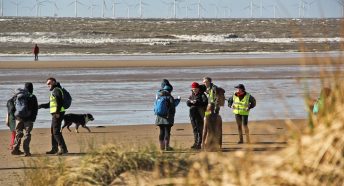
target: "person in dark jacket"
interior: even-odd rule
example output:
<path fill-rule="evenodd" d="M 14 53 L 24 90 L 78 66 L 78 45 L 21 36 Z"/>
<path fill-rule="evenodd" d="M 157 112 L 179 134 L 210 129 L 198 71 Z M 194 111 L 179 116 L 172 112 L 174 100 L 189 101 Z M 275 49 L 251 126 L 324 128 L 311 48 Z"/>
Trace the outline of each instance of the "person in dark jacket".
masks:
<path fill-rule="evenodd" d="M 250 143 L 249 131 L 248 124 L 248 119 L 249 111 L 256 106 L 256 101 L 254 97 L 247 92 L 246 92 L 244 84 L 240 84 L 234 87 L 238 89 L 237 90 L 233 96 L 228 99 L 228 107 L 232 108 L 235 115 L 235 117 L 238 129 L 239 135 L 239 139 L 238 144 L 242 144 L 243 142 L 243 136 L 242 125 L 244 126 L 246 137 L 247 143 Z"/>
<path fill-rule="evenodd" d="M 24 90 L 28 91 L 29 95 L 28 104 L 28 109 L 30 114 L 29 116 L 24 118 L 17 116 L 16 117 L 16 133 L 15 140 L 13 145 L 13 149 L 11 153 L 13 155 L 19 155 L 23 153 L 19 150 L 21 142 L 21 138 L 24 137 L 23 144 L 23 148 L 25 156 L 31 156 L 30 150 L 31 132 L 33 128 L 33 124 L 35 121 L 37 116 L 38 110 L 38 104 L 36 96 L 33 93 L 33 85 L 30 81 L 25 84 Z M 23 133 L 23 132 L 25 128 L 25 133 Z"/>
<path fill-rule="evenodd" d="M 161 150 L 170 151 L 174 149 L 170 147 L 170 137 L 171 127 L 172 127 L 174 123 L 174 119 L 176 110 L 175 109 L 181 99 L 178 96 L 177 103 L 171 94 L 170 92 L 172 91 L 171 88 L 173 86 L 165 85 L 166 86 L 162 89 L 158 91 L 156 99 L 166 96 L 167 100 L 168 111 L 166 116 L 165 114 L 165 116 L 157 114 L 155 123 L 160 129 L 159 140 L 160 148 Z"/>
<path fill-rule="evenodd" d="M 203 128 L 204 120 L 203 120 L 206 108 L 208 104 L 208 100 L 206 94 L 205 96 L 204 92 L 200 91 L 200 86 L 197 82 L 193 82 L 191 86 L 192 90 L 192 91 L 191 95 L 187 101 L 187 106 L 190 106 L 189 115 L 192 126 L 194 135 L 194 143 L 191 147 L 191 149 L 201 149 L 202 138 L 203 132 Z"/>
<path fill-rule="evenodd" d="M 39 48 L 37 44 L 36 43 L 33 49 L 33 51 L 35 58 L 35 60 L 38 60 Z"/>
<path fill-rule="evenodd" d="M 46 154 L 55 154 L 60 155 L 68 153 L 67 147 L 64 140 L 63 136 L 61 132 L 61 124 L 63 120 L 65 112 L 65 108 L 63 106 L 63 94 L 62 89 L 58 82 L 57 82 L 55 78 L 50 77 L 49 79 L 48 77 L 46 84 L 48 85 L 50 92 L 51 90 L 50 98 L 48 103 L 39 105 L 39 108 L 50 108 L 50 113 L 52 117 L 51 130 L 51 141 L 52 147 L 50 151 L 46 152 Z M 60 147 L 60 150 L 57 148 Z"/>

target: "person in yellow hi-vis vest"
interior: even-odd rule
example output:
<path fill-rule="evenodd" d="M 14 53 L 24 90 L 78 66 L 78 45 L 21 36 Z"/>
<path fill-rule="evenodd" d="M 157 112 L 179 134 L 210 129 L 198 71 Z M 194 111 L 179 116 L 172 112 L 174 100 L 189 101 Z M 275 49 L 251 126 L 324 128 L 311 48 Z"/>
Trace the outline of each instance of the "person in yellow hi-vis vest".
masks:
<path fill-rule="evenodd" d="M 249 111 L 256 106 L 256 101 L 254 97 L 247 92 L 246 92 L 244 84 L 240 84 L 234 87 L 238 90 L 233 94 L 233 96 L 228 99 L 228 107 L 232 108 L 235 115 L 237 125 L 239 134 L 239 139 L 238 144 L 242 144 L 243 142 L 243 135 L 242 126 L 243 124 L 245 130 L 246 138 L 247 143 L 250 143 L 249 131 L 248 124 L 248 119 Z"/>
<path fill-rule="evenodd" d="M 67 154 L 68 152 L 67 147 L 65 141 L 61 132 L 61 124 L 63 120 L 65 112 L 65 108 L 63 106 L 63 93 L 62 88 L 55 78 L 49 77 L 51 78 L 48 78 L 46 83 L 48 87 L 51 92 L 49 100 L 49 102 L 45 104 L 41 104 L 40 103 L 39 108 L 50 108 L 50 113 L 52 117 L 51 130 L 51 142 L 52 146 L 51 150 L 46 152 L 46 154 L 55 154 L 60 155 Z M 60 150 L 57 150 L 59 146 Z"/>

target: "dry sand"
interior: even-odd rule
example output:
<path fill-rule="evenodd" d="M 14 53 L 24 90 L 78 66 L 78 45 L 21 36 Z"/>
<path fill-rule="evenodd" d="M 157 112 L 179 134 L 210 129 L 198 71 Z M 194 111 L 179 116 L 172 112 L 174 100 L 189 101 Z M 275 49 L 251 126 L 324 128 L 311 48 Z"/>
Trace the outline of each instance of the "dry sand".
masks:
<path fill-rule="evenodd" d="M 80 133 L 76 133 L 73 125 L 72 132 L 64 130 L 63 134 L 67 144 L 69 152 L 64 158 L 75 158 L 82 157 L 88 151 L 90 147 L 98 147 L 103 144 L 112 143 L 117 144 L 124 147 L 131 148 L 153 145 L 158 146 L 158 142 L 159 128 L 154 125 L 136 125 L 132 126 L 127 126 L 97 127 L 91 128 L 92 133 L 88 133 L 84 128 L 79 129 Z M 280 120 L 274 120 L 270 121 L 261 121 L 257 122 L 251 121 L 249 123 L 251 134 L 252 146 L 245 144 L 237 145 L 238 135 L 235 123 L 224 123 L 223 128 L 223 147 L 222 151 L 228 153 L 239 150 L 248 150 L 249 146 L 257 154 L 270 153 L 285 147 L 287 143 L 287 127 L 284 121 Z M 11 133 L 7 130 L 0 130 L 0 144 L 1 148 L 0 155 L 0 185 L 17 185 L 19 180 L 23 178 L 25 169 L 32 168 L 23 165 L 34 158 L 56 158 L 56 155 L 46 155 L 45 152 L 50 150 L 51 146 L 50 139 L 50 129 L 34 128 L 32 132 L 31 151 L 33 157 L 15 156 L 11 155 L 8 148 Z M 193 144 L 193 136 L 191 128 L 191 124 L 175 124 L 172 129 L 171 134 L 171 144 L 175 149 L 175 153 L 189 151 L 189 147 Z M 305 120 L 294 120 L 293 122 L 298 126 L 304 126 Z M 189 153 L 195 153 L 193 150 Z"/>

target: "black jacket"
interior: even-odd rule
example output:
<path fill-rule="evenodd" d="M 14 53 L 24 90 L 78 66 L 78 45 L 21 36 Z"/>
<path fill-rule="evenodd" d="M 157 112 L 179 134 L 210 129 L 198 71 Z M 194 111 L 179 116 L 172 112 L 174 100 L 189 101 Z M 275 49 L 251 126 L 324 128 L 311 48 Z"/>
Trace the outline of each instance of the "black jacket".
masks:
<path fill-rule="evenodd" d="M 187 103 L 187 106 L 191 107 L 196 106 L 194 107 L 199 107 L 206 108 L 208 104 L 208 100 L 206 95 L 202 92 L 200 91 L 196 96 L 193 91 L 192 93 L 186 103 Z M 192 102 L 195 101 L 194 103 Z"/>
<path fill-rule="evenodd" d="M 27 119 L 28 120 L 34 122 L 36 121 L 36 119 L 38 112 L 38 104 L 37 97 L 33 94 L 31 94 L 29 101 L 29 109 L 31 112 L 30 118 L 29 116 Z"/>

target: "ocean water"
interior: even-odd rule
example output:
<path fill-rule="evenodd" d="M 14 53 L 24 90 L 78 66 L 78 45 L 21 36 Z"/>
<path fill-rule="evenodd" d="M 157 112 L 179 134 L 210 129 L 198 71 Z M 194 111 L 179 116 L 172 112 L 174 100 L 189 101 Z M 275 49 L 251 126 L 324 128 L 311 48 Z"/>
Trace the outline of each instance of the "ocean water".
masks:
<path fill-rule="evenodd" d="M 174 53 L 216 53 L 220 54 L 224 52 L 271 52 L 310 51 L 315 52 L 341 50 L 340 44 L 344 39 L 340 34 L 342 24 L 340 19 L 325 18 L 321 19 L 179 19 L 175 20 L 157 19 L 115 19 L 71 18 L 39 18 L 19 17 L 17 18 L 3 18 L 0 22 L 0 53 L 7 54 L 30 54 L 33 44 L 37 43 L 40 47 L 42 54 L 64 54 L 68 53 L 89 54 L 132 54 L 163 53 L 167 54 Z"/>
<path fill-rule="evenodd" d="M 295 65 L 287 65 L 285 66 L 257 66 L 213 67 L 165 68 L 125 68 L 103 69 L 57 69 L 53 70 L 35 69 L 16 70 L 12 69 L 0 69 L 0 89 L 3 96 L 0 97 L 0 120 L 4 122 L 6 111 L 6 102 L 11 96 L 16 88 L 22 88 L 25 82 L 30 81 L 34 83 L 34 91 L 39 103 L 47 103 L 50 93 L 45 83 L 47 77 L 54 76 L 70 92 L 73 98 L 73 103 L 66 113 L 92 113 L 96 120 L 89 123 L 89 126 L 112 125 L 154 124 L 155 118 L 153 111 L 153 104 L 157 90 L 160 89 L 160 85 L 163 78 L 169 79 L 174 88 L 173 96 L 181 96 L 182 100 L 177 109 L 175 123 L 189 123 L 188 108 L 185 103 L 191 92 L 189 87 L 193 81 L 201 82 L 204 76 L 211 76 L 215 84 L 224 88 L 228 97 L 233 93 L 235 85 L 239 83 L 245 84 L 247 91 L 257 99 L 257 106 L 251 112 L 249 120 L 282 119 L 288 118 L 292 119 L 301 118 L 306 118 L 307 114 L 304 101 L 304 95 L 306 88 L 316 96 L 320 90 L 320 80 L 317 78 L 320 70 L 335 71 L 339 67 L 323 66 L 312 66 L 302 67 Z M 40 109 L 35 124 L 36 128 L 49 128 L 51 119 L 48 110 Z M 225 106 L 220 111 L 224 121 L 235 121 L 230 109 Z M 0 129 L 6 129 L 6 125 L 1 125 Z"/>

